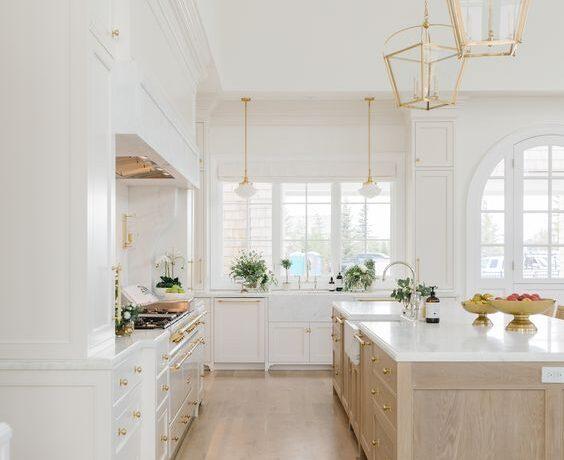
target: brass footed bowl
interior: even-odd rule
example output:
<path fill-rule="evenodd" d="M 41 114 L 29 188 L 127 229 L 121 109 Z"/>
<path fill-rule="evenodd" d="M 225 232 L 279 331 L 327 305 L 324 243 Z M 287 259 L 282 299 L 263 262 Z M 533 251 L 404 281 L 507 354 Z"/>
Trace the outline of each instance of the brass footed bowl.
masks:
<path fill-rule="evenodd" d="M 471 313 L 478 314 L 478 317 L 473 321 L 473 326 L 488 327 L 493 325 L 492 321 L 486 316 L 489 314 L 495 313 L 497 310 L 493 308 L 490 302 L 475 302 L 471 300 L 462 301 L 462 305 L 465 310 Z"/>
<path fill-rule="evenodd" d="M 555 300 L 549 299 L 540 299 L 542 300 L 522 301 L 494 300 L 491 301 L 491 305 L 497 310 L 504 313 L 513 315 L 514 319 L 506 326 L 506 330 L 512 332 L 533 333 L 537 331 L 536 326 L 530 321 L 529 316 L 536 314 L 541 314 L 554 306 Z"/>

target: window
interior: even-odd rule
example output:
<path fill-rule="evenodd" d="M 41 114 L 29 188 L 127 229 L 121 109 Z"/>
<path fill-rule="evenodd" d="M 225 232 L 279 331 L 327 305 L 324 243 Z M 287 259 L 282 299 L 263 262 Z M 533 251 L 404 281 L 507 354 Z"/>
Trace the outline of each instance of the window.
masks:
<path fill-rule="evenodd" d="M 223 227 L 223 274 L 228 274 L 232 259 L 243 249 L 253 249 L 262 253 L 269 265 L 272 265 L 272 184 L 258 183 L 254 184 L 258 191 L 250 200 L 245 200 L 239 197 L 234 191 L 238 183 L 223 183 L 223 213 L 222 217 Z"/>
<path fill-rule="evenodd" d="M 481 278 L 503 279 L 504 273 L 505 236 L 505 162 L 503 159 L 495 168 L 484 189 L 481 202 L 481 223 L 480 227 L 481 231 Z"/>
<path fill-rule="evenodd" d="M 293 183 L 291 184 L 282 184 L 282 210 L 283 244 L 282 255 L 292 260 L 291 275 L 300 276 L 307 278 L 331 274 L 331 184 L 307 184 Z"/>
<path fill-rule="evenodd" d="M 366 199 L 357 192 L 362 184 L 358 183 L 345 183 L 341 185 L 341 271 L 345 271 L 350 266 L 364 262 L 369 259 L 374 260 L 377 274 L 381 274 L 386 265 L 390 263 L 391 247 L 391 185 L 388 181 L 379 184 L 382 190 L 381 194 L 371 199 Z"/>
<path fill-rule="evenodd" d="M 564 147 L 552 144 L 527 147 L 518 159 L 518 165 L 517 170 L 521 192 L 517 198 L 517 209 L 522 221 L 522 229 L 519 240 L 519 249 L 521 274 L 523 279 L 564 279 Z"/>
<path fill-rule="evenodd" d="M 482 286 L 502 287 L 508 290 L 517 289 L 513 284 L 535 283 L 540 280 L 545 283 L 560 282 L 564 279 L 564 137 L 551 135 L 534 137 L 507 147 L 506 157 L 496 165 L 483 186 L 480 207 L 479 273 Z"/>
<path fill-rule="evenodd" d="M 380 181 L 379 185 L 383 192 L 377 197 L 367 200 L 358 193 L 361 184 L 349 182 L 254 183 L 259 192 L 248 200 L 243 200 L 234 193 L 237 183 L 231 182 L 218 182 L 213 195 L 219 205 L 213 206 L 211 227 L 212 237 L 212 288 L 229 288 L 233 286 L 228 276 L 233 258 L 243 249 L 253 249 L 263 253 L 270 268 L 282 279 L 285 273 L 279 263 L 282 258 L 290 258 L 293 263 L 289 273 L 294 281 L 299 276 L 303 285 L 317 280 L 320 288 L 340 271 L 344 272 L 349 267 L 373 258 L 378 275 L 391 260 L 402 257 L 398 249 L 402 246 L 393 237 L 392 229 L 401 227 L 393 220 L 402 214 L 394 209 L 394 203 L 401 202 L 396 195 L 399 188 L 391 181 Z"/>

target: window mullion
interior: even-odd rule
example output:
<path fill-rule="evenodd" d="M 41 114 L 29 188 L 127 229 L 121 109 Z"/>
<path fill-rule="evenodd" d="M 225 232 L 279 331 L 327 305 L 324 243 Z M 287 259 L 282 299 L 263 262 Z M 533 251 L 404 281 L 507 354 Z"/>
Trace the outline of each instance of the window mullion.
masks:
<path fill-rule="evenodd" d="M 272 267 L 275 274 L 278 274 L 277 265 L 280 261 L 282 257 L 283 244 L 282 239 L 283 230 L 282 229 L 282 204 L 281 185 L 275 182 L 272 186 L 272 230 L 271 234 L 272 242 L 271 240 L 272 254 Z"/>
<path fill-rule="evenodd" d="M 332 266 L 331 269 L 333 275 L 339 272 L 342 262 L 341 258 L 342 256 L 342 243 L 341 220 L 341 212 L 342 200 L 341 185 L 338 183 L 333 183 L 331 187 L 331 227 L 330 242 Z"/>

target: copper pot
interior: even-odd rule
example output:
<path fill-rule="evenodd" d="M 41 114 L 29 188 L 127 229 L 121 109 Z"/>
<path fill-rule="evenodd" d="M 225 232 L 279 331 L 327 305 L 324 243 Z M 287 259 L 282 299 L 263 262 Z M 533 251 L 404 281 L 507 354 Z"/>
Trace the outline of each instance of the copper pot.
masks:
<path fill-rule="evenodd" d="M 164 300 L 149 305 L 144 309 L 148 312 L 155 311 L 163 312 L 176 313 L 181 313 L 187 311 L 189 307 L 189 300 Z"/>

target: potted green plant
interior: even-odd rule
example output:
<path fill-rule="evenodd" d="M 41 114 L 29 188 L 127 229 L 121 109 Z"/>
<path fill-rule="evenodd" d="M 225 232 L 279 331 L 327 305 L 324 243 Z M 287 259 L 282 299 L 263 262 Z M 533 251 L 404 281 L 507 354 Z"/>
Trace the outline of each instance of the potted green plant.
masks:
<path fill-rule="evenodd" d="M 289 280 L 289 271 L 292 265 L 292 261 L 288 258 L 285 258 L 281 260 L 281 265 L 285 270 L 285 280 L 283 284 L 283 289 L 288 290 L 290 285 Z"/>
<path fill-rule="evenodd" d="M 133 333 L 134 329 L 134 324 L 139 314 L 139 310 L 138 306 L 133 304 L 129 304 L 120 308 L 119 311 L 116 307 L 115 325 L 115 329 L 116 335 L 121 336 L 129 336 Z"/>
<path fill-rule="evenodd" d="M 248 292 L 249 290 L 260 291 L 268 291 L 271 285 L 277 284 L 275 276 L 268 268 L 265 260 L 262 255 L 256 251 L 242 250 L 234 259 L 230 268 L 230 278 L 234 281 L 241 284 L 241 292 Z"/>
<path fill-rule="evenodd" d="M 376 278 L 374 261 L 370 259 L 361 264 L 356 264 L 350 267 L 345 271 L 344 278 L 344 291 L 366 291 L 372 284 Z"/>
<path fill-rule="evenodd" d="M 404 310 L 407 310 L 411 302 L 412 297 L 413 293 L 413 286 L 414 284 L 412 279 L 408 277 L 404 279 L 397 279 L 397 286 L 392 292 L 391 297 L 404 305 Z M 422 283 L 416 287 L 415 291 L 424 298 L 430 296 L 433 287 L 429 287 Z"/>

